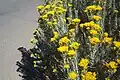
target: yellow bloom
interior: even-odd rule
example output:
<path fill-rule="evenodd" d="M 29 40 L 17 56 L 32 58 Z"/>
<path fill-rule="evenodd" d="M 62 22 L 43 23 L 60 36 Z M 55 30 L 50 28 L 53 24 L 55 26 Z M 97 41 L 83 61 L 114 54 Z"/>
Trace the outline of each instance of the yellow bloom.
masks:
<path fill-rule="evenodd" d="M 62 1 L 57 0 L 59 1 L 57 2 L 62 4 L 64 2 Z"/>
<path fill-rule="evenodd" d="M 70 17 L 65 18 L 68 20 L 70 20 Z"/>
<path fill-rule="evenodd" d="M 53 19 L 54 22 L 57 22 L 57 19 Z"/>
<path fill-rule="evenodd" d="M 45 19 L 45 21 L 48 17 L 48 15 L 46 14 L 42 16 L 41 15 L 42 19 Z"/>
<path fill-rule="evenodd" d="M 54 15 L 55 12 L 54 11 L 51 11 L 47 12 L 47 15 Z"/>
<path fill-rule="evenodd" d="M 90 43 L 94 45 L 100 43 L 100 42 L 99 38 L 95 37 L 94 37 L 90 39 Z"/>
<path fill-rule="evenodd" d="M 101 26 L 98 24 L 92 24 L 91 28 L 96 29 L 94 30 L 101 31 L 102 30 Z"/>
<path fill-rule="evenodd" d="M 50 42 L 52 42 L 56 40 L 55 38 L 51 38 Z"/>
<path fill-rule="evenodd" d="M 53 22 L 53 25 L 57 25 L 57 22 Z"/>
<path fill-rule="evenodd" d="M 116 69 L 118 66 L 116 65 L 119 65 L 115 62 L 114 61 L 110 61 L 109 64 L 109 65 L 112 69 Z"/>
<path fill-rule="evenodd" d="M 90 30 L 90 27 L 85 28 L 88 30 Z"/>
<path fill-rule="evenodd" d="M 46 9 L 50 9 L 50 5 L 46 5 L 45 8 Z"/>
<path fill-rule="evenodd" d="M 115 69 L 119 66 L 116 66 L 119 64 L 115 63 L 117 62 L 111 61 L 110 62 L 105 64 L 108 68 Z"/>
<path fill-rule="evenodd" d="M 63 19 L 64 22 L 66 22 L 66 19 Z"/>
<path fill-rule="evenodd" d="M 104 43 L 108 43 L 109 45 L 112 41 L 112 38 L 107 37 L 106 36 L 102 42 Z"/>
<path fill-rule="evenodd" d="M 52 3 L 51 8 L 55 8 L 55 6 L 57 5 L 53 4 Z"/>
<path fill-rule="evenodd" d="M 114 47 L 120 48 L 120 42 L 119 41 L 115 41 L 112 43 L 116 46 Z"/>
<path fill-rule="evenodd" d="M 65 64 L 64 67 L 65 69 L 69 69 L 70 68 L 69 64 Z"/>
<path fill-rule="evenodd" d="M 32 66 L 37 67 L 37 65 L 35 64 Z"/>
<path fill-rule="evenodd" d="M 52 22 L 48 21 L 47 24 L 50 26 L 52 26 Z"/>
<path fill-rule="evenodd" d="M 97 11 L 101 11 L 102 9 L 102 7 L 98 5 L 98 7 L 97 5 L 95 10 Z"/>
<path fill-rule="evenodd" d="M 108 37 L 108 33 L 106 31 L 103 35 L 103 37 Z"/>
<path fill-rule="evenodd" d="M 96 30 L 90 30 L 90 34 L 94 35 L 98 34 Z"/>
<path fill-rule="evenodd" d="M 118 59 L 116 60 L 119 65 L 120 63 L 120 59 Z"/>
<path fill-rule="evenodd" d="M 68 72 L 69 79 L 73 80 L 77 78 L 77 74 L 73 71 L 69 73 Z"/>
<path fill-rule="evenodd" d="M 87 30 L 88 29 L 92 29 L 98 31 L 98 32 L 102 30 L 101 26 L 100 25 L 95 23 L 96 22 L 91 21 L 89 22 L 87 22 L 79 26 L 81 26 L 81 27 L 85 26 Z"/>
<path fill-rule="evenodd" d="M 101 19 L 101 17 L 96 15 L 95 15 L 91 18 L 97 21 Z"/>
<path fill-rule="evenodd" d="M 51 38 L 50 42 L 52 42 L 56 40 L 59 36 L 58 32 L 53 32 L 54 36 L 55 37 Z"/>
<path fill-rule="evenodd" d="M 86 7 L 86 10 L 92 12 L 90 11 L 95 11 L 96 7 L 95 5 L 91 5 L 91 6 Z"/>
<path fill-rule="evenodd" d="M 70 29 L 68 33 L 70 37 L 72 37 L 75 31 L 75 29 Z"/>
<path fill-rule="evenodd" d="M 42 5 L 37 6 L 36 8 L 41 10 L 42 9 L 45 7 Z"/>
<path fill-rule="evenodd" d="M 105 64 L 107 68 L 108 67 L 110 70 L 111 71 L 115 73 L 116 72 L 118 67 L 118 63 L 117 63 L 114 61 L 110 61 L 110 62 Z"/>
<path fill-rule="evenodd" d="M 86 59 L 82 58 L 80 61 L 79 66 L 84 68 L 85 69 L 88 67 L 89 61 L 90 60 Z"/>
<path fill-rule="evenodd" d="M 72 7 L 72 4 L 68 4 L 69 7 Z"/>
<path fill-rule="evenodd" d="M 75 55 L 75 51 L 73 50 L 69 50 L 67 54 L 69 56 L 74 56 Z"/>
<path fill-rule="evenodd" d="M 66 37 L 61 38 L 59 41 L 59 45 L 67 44 L 70 40 L 65 36 Z"/>
<path fill-rule="evenodd" d="M 89 10 L 84 10 L 85 13 L 89 12 L 87 11 Z"/>
<path fill-rule="evenodd" d="M 67 52 L 68 50 L 68 46 L 59 46 L 61 47 L 57 48 L 58 51 L 63 52 Z"/>
<path fill-rule="evenodd" d="M 116 13 L 120 12 L 118 10 L 114 10 L 115 14 Z"/>
<path fill-rule="evenodd" d="M 89 40 L 91 37 L 92 36 L 88 36 Z"/>
<path fill-rule="evenodd" d="M 74 29 L 70 29 L 69 32 L 72 33 L 76 30 Z"/>
<path fill-rule="evenodd" d="M 32 54 L 31 52 L 30 57 L 35 57 L 33 53 Z"/>
<path fill-rule="evenodd" d="M 79 23 L 80 21 L 80 19 L 76 18 L 75 18 L 71 21 L 74 23 Z"/>
<path fill-rule="evenodd" d="M 58 38 L 59 35 L 58 32 L 54 31 L 56 32 L 53 32 L 54 36 L 54 38 Z"/>
<path fill-rule="evenodd" d="M 57 14 L 61 14 L 67 11 L 67 10 L 62 7 L 55 7 L 55 9 L 54 9 L 56 13 Z"/>
<path fill-rule="evenodd" d="M 96 11 L 101 11 L 102 9 L 102 7 L 98 5 L 99 6 L 93 5 L 86 7 L 87 8 L 83 11 L 85 12 L 89 12 L 87 11 L 91 12 Z"/>
<path fill-rule="evenodd" d="M 81 74 L 82 78 L 82 80 L 96 80 L 96 73 L 94 72 L 86 72 L 85 74 Z"/>
<path fill-rule="evenodd" d="M 74 49 L 78 49 L 80 45 L 80 43 L 76 42 L 72 42 L 70 45 L 70 47 Z"/>
<path fill-rule="evenodd" d="M 83 28 L 84 26 L 84 24 L 80 24 L 80 28 Z"/>
<path fill-rule="evenodd" d="M 87 22 L 88 24 L 88 26 L 92 26 L 96 24 L 95 23 L 94 21 Z"/>
<path fill-rule="evenodd" d="M 57 73 L 57 69 L 53 69 L 54 74 L 56 71 Z"/>

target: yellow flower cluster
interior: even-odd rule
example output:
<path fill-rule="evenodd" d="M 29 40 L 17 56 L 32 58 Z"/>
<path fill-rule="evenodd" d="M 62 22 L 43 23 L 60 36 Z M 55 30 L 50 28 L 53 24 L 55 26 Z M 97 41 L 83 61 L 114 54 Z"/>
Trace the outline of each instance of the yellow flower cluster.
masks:
<path fill-rule="evenodd" d="M 67 53 L 68 56 L 74 56 L 76 54 L 75 51 L 76 50 L 69 50 Z"/>
<path fill-rule="evenodd" d="M 36 8 L 39 10 L 43 9 L 45 7 L 42 5 L 38 5 Z"/>
<path fill-rule="evenodd" d="M 43 5 L 39 5 L 36 7 L 37 9 L 40 13 L 40 18 L 44 19 L 45 20 L 49 21 L 49 18 L 53 17 L 55 15 L 64 14 L 67 10 L 64 8 L 62 2 L 64 2 L 59 0 L 56 2 L 57 1 L 52 1 L 52 3 L 51 4 Z"/>
<path fill-rule="evenodd" d="M 57 48 L 58 51 L 63 53 L 63 52 L 67 53 L 68 57 L 69 55 L 70 57 L 75 55 L 76 53 L 74 49 L 77 49 L 78 48 L 80 44 L 76 42 L 72 42 L 70 45 L 70 49 L 71 48 L 70 50 L 68 46 L 70 44 L 67 44 L 71 41 L 67 38 L 69 37 L 64 36 L 66 37 L 64 37 L 59 40 L 59 46 L 60 44 L 59 48 Z"/>
<path fill-rule="evenodd" d="M 50 42 L 51 41 L 52 42 L 56 40 L 59 36 L 58 32 L 54 31 L 56 32 L 53 32 L 54 36 L 55 37 L 51 38 Z"/>
<path fill-rule="evenodd" d="M 94 15 L 92 18 L 93 20 L 98 21 L 103 18 L 99 17 L 101 16 Z"/>
<path fill-rule="evenodd" d="M 81 74 L 82 78 L 82 80 L 96 80 L 96 73 L 94 72 L 86 72 L 85 74 Z"/>
<path fill-rule="evenodd" d="M 55 12 L 54 11 L 51 11 L 47 12 L 47 15 L 54 15 Z"/>
<path fill-rule="evenodd" d="M 37 61 L 33 61 L 33 63 L 34 65 L 32 66 L 37 67 L 37 63 L 36 65 Z"/>
<path fill-rule="evenodd" d="M 105 64 L 106 66 L 107 67 L 111 70 L 109 71 L 113 71 L 115 73 L 116 72 L 118 67 L 118 63 L 117 63 L 114 61 L 110 61 L 110 62 Z"/>
<path fill-rule="evenodd" d="M 68 52 L 68 46 L 59 46 L 61 47 L 57 48 L 58 51 L 63 53 L 64 52 Z"/>
<path fill-rule="evenodd" d="M 119 58 L 116 60 L 119 65 L 120 63 L 120 58 Z"/>
<path fill-rule="evenodd" d="M 45 15 L 42 15 L 39 17 L 43 19 L 46 20 L 48 19 L 48 15 L 46 13 Z"/>
<path fill-rule="evenodd" d="M 66 37 L 64 37 L 59 40 L 59 45 L 63 45 L 68 43 L 69 42 L 71 41 L 67 38 L 69 37 L 64 36 Z"/>
<path fill-rule="evenodd" d="M 76 42 L 72 42 L 70 45 L 71 50 L 72 49 L 76 49 L 75 50 L 79 48 L 80 44 L 81 43 Z"/>
<path fill-rule="evenodd" d="M 68 52 L 69 47 L 67 45 L 70 40 L 65 36 L 66 37 L 61 38 L 59 41 L 59 46 L 60 44 L 59 48 L 57 48 L 58 51 L 63 53 L 64 52 Z"/>
<path fill-rule="evenodd" d="M 52 20 L 54 21 L 47 21 L 47 23 L 50 27 L 51 29 L 52 27 L 52 26 L 57 24 L 57 20 L 55 19 Z"/>
<path fill-rule="evenodd" d="M 72 55 L 72 57 L 75 56 L 76 52 L 74 51 L 79 48 L 80 44 L 77 42 L 71 42 L 70 46 L 68 43 L 71 41 L 66 37 L 67 36 L 64 37 L 59 40 L 59 46 L 60 44 L 59 48 L 57 48 L 58 51 L 63 53 L 64 52 L 69 56 L 71 57 Z M 68 46 L 69 46 L 69 47 L 68 48 Z"/>
<path fill-rule="evenodd" d="M 52 22 L 50 21 L 49 21 L 46 23 L 50 26 L 52 26 Z"/>
<path fill-rule="evenodd" d="M 101 26 L 94 21 L 100 21 L 98 20 L 102 19 L 102 17 L 94 14 L 91 15 L 94 15 L 90 17 L 92 17 L 92 21 L 88 22 L 87 22 L 80 24 L 80 28 L 82 29 L 83 28 L 87 29 L 90 35 L 88 37 L 90 41 L 91 44 L 94 45 L 98 44 L 102 41 L 98 38 L 101 36 L 97 34 L 101 34 L 100 33 L 102 30 Z M 86 6 L 85 12 L 89 12 L 101 11 L 102 9 L 103 8 L 98 5 L 92 5 L 87 7 Z M 105 38 L 104 42 L 110 42 L 111 40 L 111 38 Z M 90 13 L 90 14 L 91 14 L 92 13 Z"/>
<path fill-rule="evenodd" d="M 114 10 L 115 14 L 116 13 L 120 12 L 118 10 Z"/>
<path fill-rule="evenodd" d="M 75 17 L 72 21 L 73 24 L 81 22 L 80 21 L 80 19 L 76 18 Z"/>
<path fill-rule="evenodd" d="M 107 36 L 110 35 L 106 32 L 104 32 L 102 36 L 103 36 L 103 38 L 102 42 L 104 43 L 111 44 L 112 42 L 112 38 Z"/>
<path fill-rule="evenodd" d="M 61 14 L 67 11 L 67 10 L 62 7 L 55 7 L 54 10 L 57 15 Z"/>
<path fill-rule="evenodd" d="M 104 37 L 104 40 L 101 42 L 106 43 L 110 44 L 112 42 L 112 38 L 108 37 Z"/>
<path fill-rule="evenodd" d="M 79 66 L 85 68 L 83 69 L 87 69 L 89 62 L 89 60 L 87 59 L 82 58 L 80 61 Z"/>
<path fill-rule="evenodd" d="M 120 41 L 115 41 L 112 43 L 116 46 L 115 47 L 120 49 Z"/>
<path fill-rule="evenodd" d="M 93 45 L 99 44 L 101 41 L 100 42 L 99 38 L 95 37 L 91 38 L 90 39 L 90 43 Z"/>
<path fill-rule="evenodd" d="M 69 73 L 68 72 L 69 79 L 74 80 L 77 78 L 77 73 L 73 71 Z"/>
<path fill-rule="evenodd" d="M 47 9 L 50 9 L 51 5 L 47 5 L 43 8 Z"/>
<path fill-rule="evenodd" d="M 90 29 L 98 31 L 101 31 L 102 29 L 100 25 L 95 23 L 96 22 L 91 21 L 89 22 L 87 22 L 83 24 L 80 24 L 80 28 L 86 27 L 84 28 L 89 29 Z"/>
<path fill-rule="evenodd" d="M 93 5 L 86 7 L 87 8 L 83 11 L 86 12 L 90 12 L 97 11 L 101 11 L 102 9 L 102 7 L 98 5 L 96 6 L 97 5 Z"/>
<path fill-rule="evenodd" d="M 74 29 L 70 29 L 69 32 L 72 33 L 76 30 Z"/>
<path fill-rule="evenodd" d="M 69 64 L 65 64 L 64 67 L 65 69 L 69 69 L 70 68 Z"/>
<path fill-rule="evenodd" d="M 57 72 L 57 69 L 54 68 L 53 71 L 54 73 Z"/>
<path fill-rule="evenodd" d="M 72 4 L 69 3 L 68 6 L 71 7 L 72 7 Z"/>
<path fill-rule="evenodd" d="M 108 33 L 106 31 L 104 34 L 103 32 L 103 37 L 108 37 Z"/>
<path fill-rule="evenodd" d="M 95 35 L 99 33 L 95 30 L 90 30 L 90 32 L 89 30 L 90 34 Z"/>
<path fill-rule="evenodd" d="M 75 29 L 70 29 L 68 33 L 71 38 L 72 36 L 75 31 Z"/>

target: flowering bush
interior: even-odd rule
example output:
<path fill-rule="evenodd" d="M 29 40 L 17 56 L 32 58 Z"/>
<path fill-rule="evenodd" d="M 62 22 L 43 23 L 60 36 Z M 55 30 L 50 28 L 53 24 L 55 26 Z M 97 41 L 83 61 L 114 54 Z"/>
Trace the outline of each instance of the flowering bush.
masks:
<path fill-rule="evenodd" d="M 18 61 L 17 64 L 20 67 L 16 70 L 24 75 L 19 75 L 22 76 L 24 80 L 119 80 L 120 78 L 120 22 L 120 14 L 120 7 L 120 1 L 114 0 L 49 0 L 43 5 L 38 5 L 37 7 L 37 11 L 38 11 L 40 15 L 38 19 L 39 26 L 37 28 L 34 32 L 34 38 L 29 41 L 35 46 L 31 49 L 27 50 L 26 49 L 22 47 L 18 48 L 18 50 L 22 52 L 22 57 L 21 61 Z"/>

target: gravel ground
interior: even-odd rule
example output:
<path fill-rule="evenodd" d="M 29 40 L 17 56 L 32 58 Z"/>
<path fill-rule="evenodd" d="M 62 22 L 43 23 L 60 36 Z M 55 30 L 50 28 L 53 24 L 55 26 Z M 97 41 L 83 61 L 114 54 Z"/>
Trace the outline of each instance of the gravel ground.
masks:
<path fill-rule="evenodd" d="M 42 3 L 42 0 L 0 0 L 0 80 L 21 80 L 16 71 L 17 68 L 16 63 L 17 60 L 20 60 L 21 57 L 20 52 L 17 51 L 17 48 L 21 46 L 27 47 L 27 48 L 31 47 L 29 41 L 32 36 L 33 29 L 34 30 L 37 26 L 37 22 L 36 22 L 38 14 L 35 8 L 37 4 Z"/>

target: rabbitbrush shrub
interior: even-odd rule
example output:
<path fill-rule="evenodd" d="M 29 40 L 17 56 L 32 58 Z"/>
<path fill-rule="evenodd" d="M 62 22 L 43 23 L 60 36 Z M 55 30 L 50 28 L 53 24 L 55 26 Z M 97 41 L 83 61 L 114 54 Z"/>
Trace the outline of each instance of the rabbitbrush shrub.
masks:
<path fill-rule="evenodd" d="M 17 49 L 22 52 L 22 57 L 21 61 L 18 61 L 17 64 L 20 67 L 16 70 L 21 73 L 23 74 L 19 75 L 25 80 L 120 80 L 120 0 L 46 0 L 44 5 L 37 5 L 37 11 L 38 11 L 40 15 L 38 18 L 38 22 L 39 26 L 36 29 L 33 34 L 35 38 L 30 40 L 30 41 L 34 46 L 33 48 L 26 50 L 28 49 L 21 47 Z"/>

